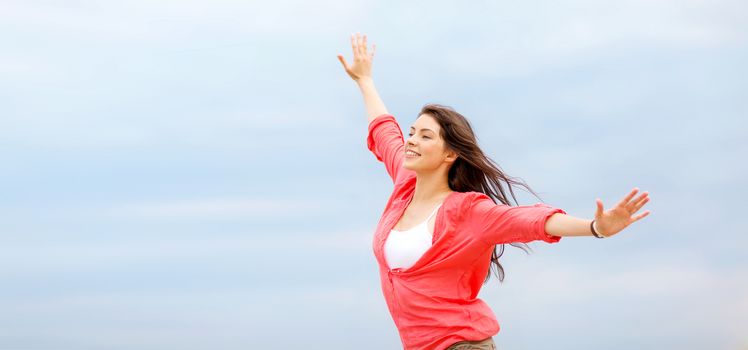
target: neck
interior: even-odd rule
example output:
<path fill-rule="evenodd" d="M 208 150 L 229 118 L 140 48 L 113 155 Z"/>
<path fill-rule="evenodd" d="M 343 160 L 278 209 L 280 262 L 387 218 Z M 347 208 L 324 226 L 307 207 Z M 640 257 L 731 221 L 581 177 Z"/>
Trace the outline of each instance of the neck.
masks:
<path fill-rule="evenodd" d="M 432 172 L 434 173 L 424 174 L 418 173 L 416 179 L 416 183 L 414 195 L 412 202 L 423 203 L 438 201 L 441 201 L 453 191 L 449 188 L 446 174 L 444 174 L 437 172 Z"/>

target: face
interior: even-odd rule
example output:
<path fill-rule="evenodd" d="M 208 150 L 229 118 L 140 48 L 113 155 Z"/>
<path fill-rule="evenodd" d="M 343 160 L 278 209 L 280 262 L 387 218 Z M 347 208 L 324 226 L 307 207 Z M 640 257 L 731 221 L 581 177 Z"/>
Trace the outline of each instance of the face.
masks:
<path fill-rule="evenodd" d="M 454 152 L 447 151 L 444 140 L 440 137 L 440 127 L 438 123 L 434 118 L 427 114 L 423 114 L 417 118 L 415 122 L 410 128 L 409 134 L 406 140 L 405 148 L 404 167 L 411 170 L 435 170 L 444 165 L 448 168 L 455 159 Z M 419 154 L 417 155 L 412 155 L 409 149 Z"/>

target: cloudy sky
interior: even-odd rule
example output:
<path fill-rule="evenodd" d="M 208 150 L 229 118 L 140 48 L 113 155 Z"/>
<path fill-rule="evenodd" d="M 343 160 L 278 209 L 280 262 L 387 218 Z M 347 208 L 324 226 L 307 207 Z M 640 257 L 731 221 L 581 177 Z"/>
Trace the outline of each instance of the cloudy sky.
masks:
<path fill-rule="evenodd" d="M 381 293 L 370 240 L 392 186 L 382 164 L 366 149 L 367 116 L 359 90 L 335 57 L 341 53 L 351 62 L 350 34 L 361 31 L 377 46 L 373 75 L 386 106 L 406 129 L 426 102 L 454 107 L 474 124 L 482 148 L 508 173 L 525 181 L 548 203 L 580 218 L 593 218 L 597 197 L 609 208 L 635 186 L 650 193 L 650 215 L 610 240 L 565 237 L 559 244 L 532 243 L 533 255 L 509 246 L 501 259 L 508 275 L 502 285 L 493 277 L 479 295 L 492 307 L 503 329 L 494 337 L 499 349 L 748 349 L 748 226 L 745 222 L 748 133 L 748 4 L 739 0 L 535 1 L 516 2 L 372 1 L 0 1 L 0 349 L 399 349 L 401 343 Z M 534 204 L 538 199 L 520 190 L 520 204 Z"/>

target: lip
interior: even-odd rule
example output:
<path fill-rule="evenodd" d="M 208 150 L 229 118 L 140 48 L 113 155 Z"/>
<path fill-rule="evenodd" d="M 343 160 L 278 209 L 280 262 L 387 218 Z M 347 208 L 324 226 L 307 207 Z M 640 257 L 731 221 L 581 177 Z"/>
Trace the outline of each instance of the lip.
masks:
<path fill-rule="evenodd" d="M 420 156 L 421 154 L 411 149 L 406 149 L 405 152 L 407 156 L 407 152 L 410 151 L 415 153 Z"/>

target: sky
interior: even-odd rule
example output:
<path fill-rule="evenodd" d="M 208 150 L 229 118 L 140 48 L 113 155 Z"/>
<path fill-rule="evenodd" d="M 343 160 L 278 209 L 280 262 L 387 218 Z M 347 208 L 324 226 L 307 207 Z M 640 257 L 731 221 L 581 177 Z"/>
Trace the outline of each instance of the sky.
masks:
<path fill-rule="evenodd" d="M 748 349 L 748 226 L 745 221 L 748 133 L 748 3 L 736 0 L 560 1 L 313 1 L 0 1 L 0 350 L 83 349 L 399 349 L 403 347 L 380 290 L 377 264 L 370 244 L 392 186 L 383 166 L 366 147 L 367 115 L 359 89 L 342 68 L 337 53 L 352 61 L 350 34 L 360 32 L 377 46 L 372 75 L 385 105 L 406 131 L 426 103 L 449 105 L 471 121 L 482 149 L 510 175 L 522 179 L 548 203 L 582 219 L 594 218 L 596 197 L 609 209 L 634 187 L 649 192 L 651 214 L 610 239 L 567 237 L 555 244 L 532 242 L 532 255 L 508 245 L 501 261 L 507 273 L 502 284 L 494 276 L 478 295 L 494 310 L 502 330 L 493 337 L 499 349 Z M 541 200 L 519 189 L 519 204 L 533 204 Z"/>

